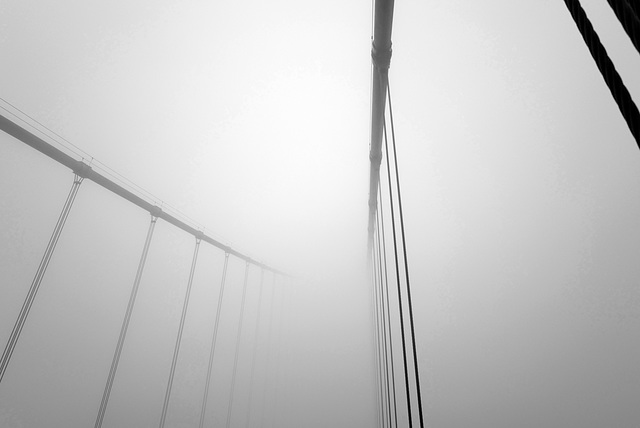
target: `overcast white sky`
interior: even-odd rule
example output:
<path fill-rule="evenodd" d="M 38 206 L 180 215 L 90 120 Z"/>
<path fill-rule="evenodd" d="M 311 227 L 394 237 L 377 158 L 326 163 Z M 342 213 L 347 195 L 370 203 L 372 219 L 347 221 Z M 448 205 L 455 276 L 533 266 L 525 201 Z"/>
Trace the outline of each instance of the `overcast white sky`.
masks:
<path fill-rule="evenodd" d="M 396 1 L 390 81 L 393 94 L 426 421 L 433 427 L 636 427 L 640 417 L 640 263 L 640 153 L 561 0 L 534 1 Z M 248 377 L 239 377 L 236 420 L 241 425 L 248 414 L 279 426 L 371 426 L 374 420 L 370 304 L 365 268 L 368 174 L 371 2 L 114 0 L 109 2 L 8 0 L 0 3 L 0 96 L 103 163 L 200 223 L 211 235 L 257 258 L 305 279 L 277 286 L 274 311 L 264 297 L 253 410 L 247 412 Z M 0 427 L 67 427 L 93 424 L 148 223 L 149 215 L 85 181 L 0 390 Z M 157 426 L 194 240 L 162 222 L 156 232 L 104 427 Z M 73 178 L 69 171 L 2 133 L 0 147 L 0 343 L 7 339 Z M 202 248 L 168 422 L 177 428 L 196 424 L 223 256 L 217 249 Z M 223 308 L 220 358 L 216 363 L 209 421 L 221 423 L 225 415 L 244 264 L 231 264 L 228 305 Z M 640 98 L 640 58 L 604 0 L 582 1 L 636 101 Z M 251 270 L 246 333 L 238 369 L 245 374 L 249 365 L 261 272 Z M 265 345 L 270 313 L 288 327 L 281 331 L 280 355 Z M 269 276 L 264 296 L 273 292 Z M 274 387 L 276 365 L 280 383 Z"/>

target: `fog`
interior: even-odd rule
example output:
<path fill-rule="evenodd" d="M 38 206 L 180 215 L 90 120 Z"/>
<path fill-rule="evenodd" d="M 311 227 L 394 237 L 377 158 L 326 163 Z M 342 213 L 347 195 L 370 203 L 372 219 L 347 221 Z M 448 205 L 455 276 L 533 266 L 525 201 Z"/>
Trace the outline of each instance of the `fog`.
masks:
<path fill-rule="evenodd" d="M 377 425 L 372 303 L 366 256 L 367 228 L 371 2 L 181 2 L 176 0 L 91 2 L 10 0 L 0 4 L 0 93 L 2 113 L 57 147 L 120 181 L 157 205 L 225 244 L 287 274 L 279 275 L 250 266 L 230 426 L 317 427 L 366 427 Z M 638 255 L 640 251 L 640 158 L 638 149 L 562 1 L 527 2 L 396 1 L 390 81 L 395 118 L 426 425 L 436 427 L 635 427 L 640 419 L 640 300 Z M 0 427 L 82 427 L 94 424 L 151 216 L 92 182 L 84 180 L 0 388 Z M 106 414 L 103 427 L 158 427 L 196 239 L 159 219 L 155 231 Z M 0 340 L 6 343 L 73 180 L 72 172 L 6 134 L 0 133 Z M 225 252 L 202 242 L 167 415 L 167 427 L 198 426 Z M 206 413 L 206 426 L 226 424 L 245 270 L 245 262 L 230 256 Z M 640 97 L 640 59 L 605 1 L 581 1 L 635 99 Z"/>

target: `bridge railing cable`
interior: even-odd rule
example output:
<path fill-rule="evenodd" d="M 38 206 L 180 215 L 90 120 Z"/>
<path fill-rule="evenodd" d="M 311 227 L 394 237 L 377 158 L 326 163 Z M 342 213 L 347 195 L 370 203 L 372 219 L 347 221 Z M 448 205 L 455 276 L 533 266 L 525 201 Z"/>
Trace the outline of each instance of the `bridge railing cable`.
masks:
<path fill-rule="evenodd" d="M 204 241 L 234 256 L 263 269 L 285 275 L 284 273 L 228 246 L 222 243 L 182 220 L 172 215 L 140 196 L 93 169 L 81 160 L 77 160 L 4 116 L 0 114 L 0 129 L 10 135 L 61 164 L 75 171 L 81 170 L 83 177 L 90 180 L 145 210 L 170 223 L 195 237 L 199 237 Z"/>

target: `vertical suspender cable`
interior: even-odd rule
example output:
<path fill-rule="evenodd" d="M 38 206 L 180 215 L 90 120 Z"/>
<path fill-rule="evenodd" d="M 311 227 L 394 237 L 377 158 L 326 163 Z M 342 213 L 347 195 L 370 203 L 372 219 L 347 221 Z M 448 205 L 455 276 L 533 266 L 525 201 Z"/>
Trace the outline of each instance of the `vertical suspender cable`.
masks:
<path fill-rule="evenodd" d="M 232 377 L 231 388 L 226 421 L 226 427 L 229 428 L 230 426 L 233 403 L 234 394 L 239 353 L 244 311 L 248 279 L 249 269 L 249 262 L 246 263 L 245 272 L 243 290 L 241 304 L 239 325 L 237 335 L 236 341 L 236 345 L 233 370 Z"/>
<path fill-rule="evenodd" d="M 272 286 L 271 301 L 269 315 L 269 323 L 267 337 L 267 350 L 266 371 L 264 384 L 263 391 L 263 397 L 261 411 L 260 423 L 260 427 L 264 427 L 264 411 L 266 406 L 267 398 L 267 391 L 269 384 L 269 368 L 271 361 L 271 342 L 273 319 L 275 297 L 276 281 L 276 275 L 274 272 L 273 277 Z"/>
<path fill-rule="evenodd" d="M 278 314 L 277 341 L 276 339 L 276 357 L 274 375 L 275 373 L 274 386 L 274 416 L 271 421 L 271 426 L 277 428 L 281 426 L 276 419 L 280 413 L 279 414 L 280 388 L 280 383 L 281 375 L 280 377 L 282 354 L 282 334 L 283 328 L 284 300 L 285 287 L 286 283 L 283 278 L 280 294 L 280 300 Z"/>
<path fill-rule="evenodd" d="M 396 393 L 395 374 L 393 352 L 393 341 L 392 337 L 390 309 L 388 285 L 387 258 L 386 251 L 386 246 L 383 209 L 382 202 L 382 196 L 381 187 L 379 187 L 379 200 L 380 198 L 379 211 L 378 236 L 382 238 L 381 246 L 382 248 L 382 254 L 378 257 L 383 261 L 382 266 L 384 269 L 384 285 L 386 297 L 386 309 L 388 318 L 389 350 L 390 354 L 391 378 L 392 383 L 391 388 L 393 394 L 394 424 L 396 428 L 398 427 L 397 414 L 397 404 Z"/>
<path fill-rule="evenodd" d="M 143 250 L 134 281 L 132 290 L 128 304 L 115 351 L 105 387 L 102 399 L 95 424 L 95 428 L 100 428 L 102 425 L 106 409 L 116 373 L 123 346 L 137 294 L 154 230 L 158 217 L 152 213 L 149 227 Z"/>
<path fill-rule="evenodd" d="M 203 428 L 206 411 L 206 407 L 207 403 L 213 362 L 218 328 L 222 304 L 225 283 L 228 265 L 229 253 L 225 253 L 225 258 L 218 301 L 216 315 L 212 337 L 206 380 L 205 388 L 201 411 L 200 417 L 199 428 Z"/>
<path fill-rule="evenodd" d="M 62 210 L 46 248 L 19 314 L 4 350 L 0 362 L 0 383 L 1 383 L 14 350 L 41 283 L 55 249 L 61 233 L 63 229 L 83 178 L 77 173 L 75 173 L 73 183 Z"/>
<path fill-rule="evenodd" d="M 406 283 L 407 299 L 409 314 L 411 340 L 412 346 L 414 367 L 418 404 L 420 427 L 424 427 L 421 393 L 418 359 L 416 347 L 414 323 L 413 310 L 411 295 L 406 241 L 404 225 L 401 192 L 399 177 L 395 137 L 395 133 L 393 115 L 390 88 L 387 84 L 387 92 L 389 104 L 389 110 L 392 138 L 393 154 L 394 158 L 399 219 L 400 221 L 404 266 Z"/>
<path fill-rule="evenodd" d="M 373 300 L 374 310 L 374 335 L 375 357 L 376 381 L 376 385 L 378 400 L 379 426 L 384 427 L 384 407 L 383 382 L 380 337 L 379 308 L 377 290 L 377 284 L 378 280 L 377 273 L 377 265 L 375 255 L 375 238 L 371 243 L 371 261 L 372 259 L 371 267 Z"/>
<path fill-rule="evenodd" d="M 383 122 L 383 129 L 386 158 L 386 163 L 388 179 L 388 188 L 390 196 L 390 206 L 394 252 L 395 267 L 398 298 L 398 303 L 400 324 L 402 344 L 403 363 L 405 382 L 405 389 L 407 400 L 407 410 L 409 426 L 411 428 L 413 425 L 411 407 L 411 399 L 409 383 L 407 358 L 406 353 L 406 335 L 404 327 L 404 314 L 402 300 L 398 255 L 398 250 L 394 208 L 392 187 L 387 136 L 386 123 Z"/>
<path fill-rule="evenodd" d="M 385 344 L 386 385 L 387 391 L 387 399 L 389 426 L 392 426 L 391 415 L 392 408 L 394 412 L 394 419 L 397 427 L 397 415 L 395 409 L 395 383 L 390 382 L 390 376 L 393 380 L 393 362 L 391 344 L 390 315 L 388 308 L 388 301 L 385 302 L 385 295 L 384 290 L 387 284 L 384 269 L 385 260 L 383 260 L 381 248 L 382 244 L 381 231 L 380 224 L 381 208 L 379 207 L 376 218 L 377 253 L 380 279 L 380 295 L 383 318 L 383 332 Z M 393 396 L 394 405 L 392 407 L 391 400 Z"/>
<path fill-rule="evenodd" d="M 179 326 L 176 342 L 173 355 L 172 362 L 163 405 L 159 427 L 163 428 L 165 424 L 166 418 L 172 387 L 177 361 L 179 353 L 182 335 L 187 312 L 192 285 L 201 239 L 200 237 L 197 237 L 187 286 Z"/>
<path fill-rule="evenodd" d="M 249 398 L 248 406 L 247 411 L 247 428 L 250 424 L 251 416 L 251 409 L 253 393 L 253 387 L 255 368 L 256 360 L 256 356 L 258 351 L 259 331 L 261 310 L 262 304 L 262 300 L 264 280 L 264 268 L 261 272 L 260 284 L 260 288 L 258 302 L 258 308 L 256 318 L 256 323 L 254 333 L 254 346 L 252 360 L 250 379 Z"/>
<path fill-rule="evenodd" d="M 613 63 L 607 53 L 591 23 L 581 5 L 579 0 L 564 0 L 566 5 L 584 40 L 613 97 L 617 104 L 638 146 L 640 147 L 640 113 L 630 94 L 624 84 Z"/>
<path fill-rule="evenodd" d="M 384 394 L 387 426 L 391 426 L 391 394 L 389 380 L 388 338 L 386 333 L 387 329 L 386 312 L 384 306 L 382 265 L 382 261 L 380 257 L 380 239 L 378 233 L 375 234 L 374 249 L 375 253 L 373 257 L 377 259 L 377 270 L 376 274 L 379 279 L 378 286 L 376 291 L 380 315 L 380 340 L 382 345 L 381 352 L 381 357 L 383 368 L 382 373 Z M 376 214 L 376 222 L 377 224 L 377 212 Z M 376 224 L 376 233 L 378 228 Z"/>

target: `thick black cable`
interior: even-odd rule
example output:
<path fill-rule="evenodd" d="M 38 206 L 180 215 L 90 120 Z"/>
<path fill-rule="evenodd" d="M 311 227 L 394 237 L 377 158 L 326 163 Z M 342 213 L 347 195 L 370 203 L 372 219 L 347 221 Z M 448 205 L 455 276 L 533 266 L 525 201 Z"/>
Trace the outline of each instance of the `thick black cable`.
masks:
<path fill-rule="evenodd" d="M 412 298 L 411 297 L 410 280 L 409 276 L 408 257 L 406 247 L 406 238 L 404 224 L 404 219 L 401 194 L 401 189 L 399 177 L 394 123 L 390 89 L 389 83 L 387 86 L 387 93 L 388 97 L 390 121 L 392 136 L 392 141 L 395 170 L 398 205 L 399 217 L 400 222 L 405 274 L 408 307 L 409 311 L 410 329 L 414 366 L 415 377 L 418 403 L 420 427 L 424 428 L 420 380 L 415 335 Z"/>
<path fill-rule="evenodd" d="M 0 360 L 0 383 L 1 383 L 16 346 L 29 313 L 49 264 L 52 256 L 57 246 L 58 241 L 76 197 L 79 187 L 83 180 L 81 176 L 75 173 L 74 181 L 65 201 L 64 205 L 53 231 L 35 275 L 22 306 Z"/>
<path fill-rule="evenodd" d="M 634 15 L 636 19 L 640 19 L 640 3 L 636 0 L 626 0 L 627 5 L 631 8 Z"/>
<path fill-rule="evenodd" d="M 262 302 L 264 279 L 264 268 L 261 272 L 260 284 L 260 288 L 258 300 L 258 308 L 256 318 L 256 323 L 254 331 L 254 345 L 251 368 L 250 376 L 249 399 L 247 409 L 247 426 L 249 426 L 251 418 L 251 412 L 253 392 L 253 386 L 255 370 L 256 358 L 258 351 L 259 333 L 260 319 L 262 306 Z"/>
<path fill-rule="evenodd" d="M 404 325 L 404 316 L 400 278 L 398 255 L 398 250 L 395 218 L 392 187 L 390 166 L 387 131 L 386 126 L 386 121 L 383 117 L 383 130 L 386 159 L 386 163 L 388 180 L 388 187 L 390 198 L 390 207 L 394 254 L 397 287 L 399 314 L 401 333 L 403 357 L 403 363 L 405 382 L 405 388 L 407 400 L 407 409 L 409 428 L 413 426 L 411 407 L 411 399 L 409 382 L 408 367 L 406 352 L 406 335 Z"/>
<path fill-rule="evenodd" d="M 190 296 L 196 265 L 201 240 L 197 237 L 187 286 L 177 335 L 170 371 L 169 377 L 167 385 L 159 427 L 164 428 L 169 404 L 176 367 L 180 349 L 181 341 L 189 303 Z"/>
<path fill-rule="evenodd" d="M 229 256 L 229 253 L 225 253 L 225 258 L 218 301 L 216 314 L 212 337 L 205 387 L 203 399 L 200 416 L 199 428 L 203 428 L 210 385 L 211 375 L 214 357 L 218 329 L 226 279 Z"/>
<path fill-rule="evenodd" d="M 389 365 L 390 365 L 388 347 L 389 349 L 389 338 L 387 333 L 388 319 L 388 315 L 385 310 L 385 303 L 383 287 L 384 282 L 381 252 L 381 241 L 379 231 L 379 222 L 378 218 L 379 214 L 379 210 L 376 211 L 376 237 L 375 248 L 377 253 L 379 282 L 379 296 L 381 311 L 382 326 L 383 352 L 384 365 L 385 369 L 386 397 L 388 427 L 392 427 L 391 404 L 390 374 Z"/>
<path fill-rule="evenodd" d="M 243 290 L 240 312 L 240 317 L 236 340 L 236 344 L 232 376 L 230 396 L 228 406 L 226 422 L 226 427 L 230 428 L 231 417 L 235 387 L 237 368 L 238 363 L 242 328 L 245 304 L 249 270 L 249 262 L 247 262 L 245 268 L 245 272 Z"/>
<path fill-rule="evenodd" d="M 125 315 L 111 365 L 100 406 L 95 424 L 95 428 L 100 428 L 102 425 L 116 373 L 131 317 L 145 264 L 154 230 L 157 221 L 157 217 L 152 215 L 150 223 L 135 278 Z"/>
<path fill-rule="evenodd" d="M 579 0 L 564 0 L 566 5 L 584 40 L 591 54 L 623 116 L 640 149 L 640 113 L 638 109 L 606 51 L 585 12 L 581 6 Z"/>
<path fill-rule="evenodd" d="M 640 20 L 630 5 L 626 0 L 607 0 L 611 7 L 637 51 L 640 53 Z M 634 0 L 637 4 L 638 0 Z"/>
<path fill-rule="evenodd" d="M 381 187 L 379 187 L 379 209 L 378 236 L 382 236 L 381 248 L 382 246 L 382 256 L 381 254 L 382 265 L 384 269 L 384 285 L 386 297 L 386 308 L 388 316 L 388 321 L 389 347 L 391 366 L 391 375 L 393 398 L 393 408 L 395 427 L 397 428 L 398 424 L 397 417 L 397 405 L 396 388 L 393 349 L 393 344 L 391 324 L 390 305 L 389 298 L 387 265 L 386 244 L 385 234 L 383 205 Z"/>

